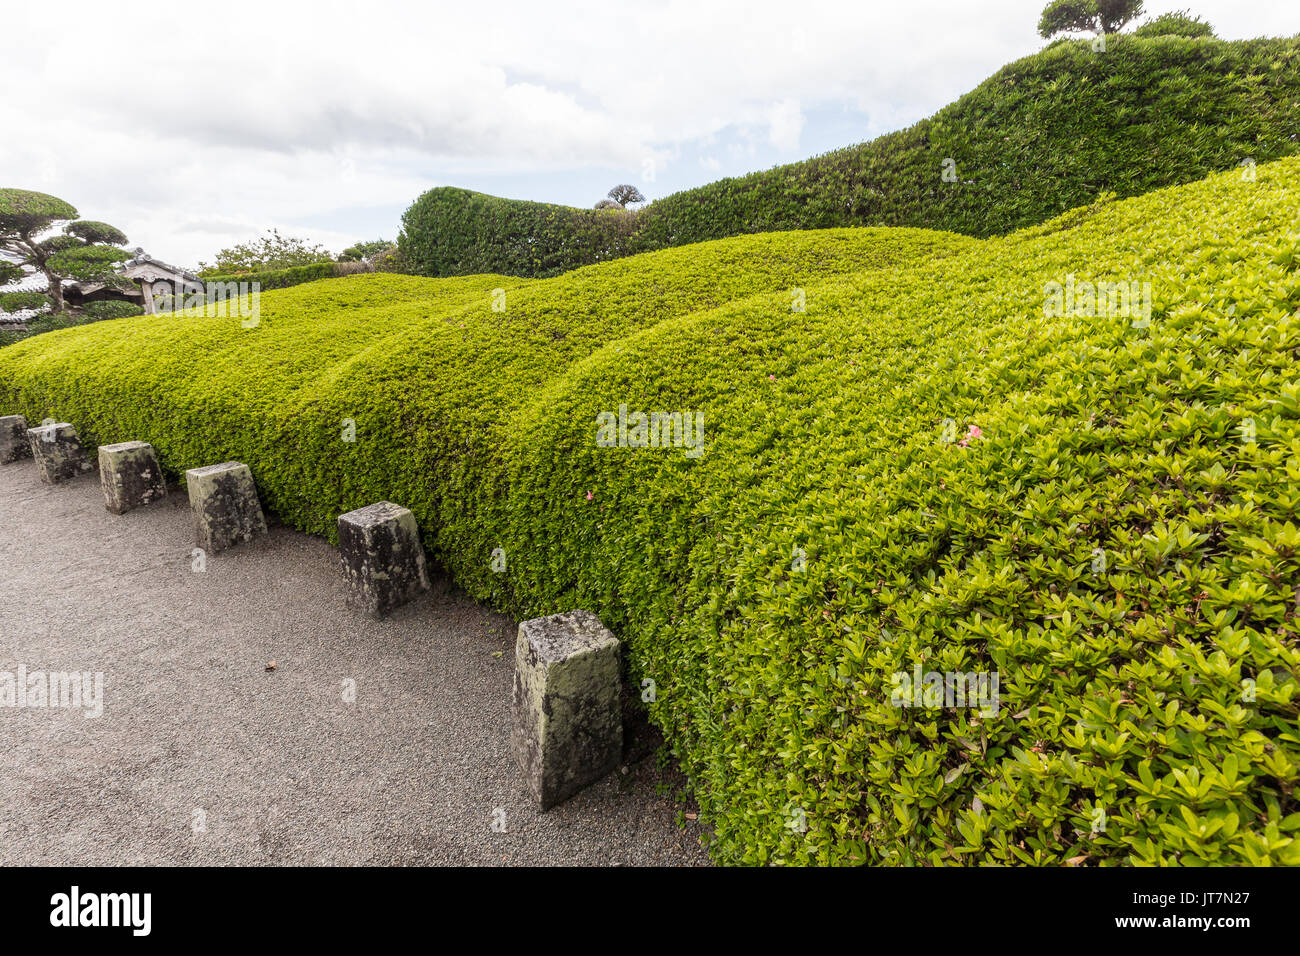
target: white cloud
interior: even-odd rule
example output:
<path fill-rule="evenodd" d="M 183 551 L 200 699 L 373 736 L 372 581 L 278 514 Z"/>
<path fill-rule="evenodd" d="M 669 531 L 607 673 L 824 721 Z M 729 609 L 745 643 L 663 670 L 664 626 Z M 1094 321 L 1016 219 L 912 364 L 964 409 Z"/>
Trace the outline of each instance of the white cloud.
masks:
<path fill-rule="evenodd" d="M 779 149 L 793 151 L 798 149 L 801 134 L 804 124 L 804 119 L 798 101 L 792 98 L 786 98 L 772 105 L 768 111 L 769 143 Z"/>

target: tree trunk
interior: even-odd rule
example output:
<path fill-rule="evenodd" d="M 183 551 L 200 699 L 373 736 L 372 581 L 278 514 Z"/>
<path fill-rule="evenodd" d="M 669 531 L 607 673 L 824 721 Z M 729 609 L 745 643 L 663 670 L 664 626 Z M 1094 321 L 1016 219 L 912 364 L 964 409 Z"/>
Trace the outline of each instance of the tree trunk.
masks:
<path fill-rule="evenodd" d="M 53 309 L 54 313 L 63 313 L 66 309 L 63 295 L 62 284 L 62 279 L 47 269 L 44 272 L 47 278 L 49 285 L 48 294 L 51 298 L 53 302 Z"/>
<path fill-rule="evenodd" d="M 47 257 L 37 242 L 28 230 L 20 230 L 19 235 L 19 240 L 28 250 L 28 265 L 33 266 L 46 276 L 48 284 L 47 294 L 51 297 L 53 313 L 59 314 L 66 310 L 63 294 L 61 278 L 50 271 L 46 264 Z"/>

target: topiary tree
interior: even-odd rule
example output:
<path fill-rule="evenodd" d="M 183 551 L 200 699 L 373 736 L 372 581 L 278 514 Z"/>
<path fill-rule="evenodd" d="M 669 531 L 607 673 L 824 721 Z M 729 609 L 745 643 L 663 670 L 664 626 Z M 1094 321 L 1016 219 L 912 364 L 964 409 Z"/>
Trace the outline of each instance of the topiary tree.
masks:
<path fill-rule="evenodd" d="M 1134 30 L 1134 35 L 1147 37 L 1166 36 L 1177 36 L 1189 38 L 1213 38 L 1215 34 L 1211 24 L 1193 15 L 1187 9 L 1164 14 L 1151 20 Z"/>
<path fill-rule="evenodd" d="M 1140 15 L 1143 10 L 1143 0 L 1053 0 L 1043 10 L 1038 27 L 1041 37 L 1048 38 L 1060 33 L 1079 31 L 1088 31 L 1099 34 L 1117 33 L 1122 27 Z"/>
<path fill-rule="evenodd" d="M 607 194 L 608 198 L 618 208 L 624 208 L 633 203 L 644 203 L 646 199 L 637 188 L 629 184 L 620 184 L 612 188 Z M 598 203 L 596 208 L 612 208 Z"/>
<path fill-rule="evenodd" d="M 45 276 L 48 284 L 47 293 L 18 293 L 0 294 L 0 307 L 7 311 L 48 306 L 56 315 L 67 311 L 62 289 L 63 281 L 102 282 L 125 290 L 131 284 L 116 274 L 116 266 L 131 257 L 122 247 L 127 237 L 118 229 L 105 223 L 78 219 L 78 211 L 66 202 L 48 194 L 11 188 L 0 189 L 0 255 L 5 261 L 0 264 L 0 287 L 38 273 Z M 65 223 L 60 234 L 48 235 L 60 222 Z"/>

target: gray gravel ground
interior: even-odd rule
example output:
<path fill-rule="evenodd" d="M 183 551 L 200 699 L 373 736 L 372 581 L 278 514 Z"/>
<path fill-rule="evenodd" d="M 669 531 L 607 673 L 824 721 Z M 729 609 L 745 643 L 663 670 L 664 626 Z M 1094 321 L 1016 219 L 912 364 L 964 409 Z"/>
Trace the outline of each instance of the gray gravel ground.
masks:
<path fill-rule="evenodd" d="M 278 526 L 265 538 L 207 558 L 206 572 L 191 570 L 192 529 L 184 491 L 118 518 L 105 511 L 96 472 L 56 487 L 42 486 L 31 461 L 0 466 L 0 672 L 47 670 L 103 672 L 103 716 L 88 719 L 81 710 L 0 707 L 0 864 L 250 864 L 699 865 L 707 863 L 695 822 L 679 827 L 681 777 L 646 757 L 543 815 L 533 808 L 508 749 L 514 624 L 453 591 L 437 590 L 376 623 L 344 608 L 336 553 L 326 542 Z M 355 703 L 343 700 L 347 680 L 355 681 Z"/>

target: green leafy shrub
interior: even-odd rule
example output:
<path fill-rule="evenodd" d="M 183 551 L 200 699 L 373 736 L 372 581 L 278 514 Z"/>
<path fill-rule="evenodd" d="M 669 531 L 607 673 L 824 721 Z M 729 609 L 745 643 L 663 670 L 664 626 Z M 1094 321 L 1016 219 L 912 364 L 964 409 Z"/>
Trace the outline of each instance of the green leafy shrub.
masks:
<path fill-rule="evenodd" d="M 26 337 L 30 337 L 53 331 L 72 328 L 87 324 L 87 319 L 72 312 L 54 313 L 50 312 L 41 314 L 26 321 L 27 330 Z"/>
<path fill-rule="evenodd" d="M 398 244 L 402 256 L 415 274 L 441 276 L 489 273 L 541 277 L 552 276 L 580 266 L 627 255 L 637 220 L 636 214 L 619 209 L 583 209 L 543 203 L 509 200 L 457 188 L 443 187 L 427 191 L 405 212 Z"/>
<path fill-rule="evenodd" d="M 44 292 L 23 291 L 17 292 L 0 293 L 0 309 L 12 313 L 30 310 L 35 311 L 48 308 L 50 303 L 49 297 Z"/>
<path fill-rule="evenodd" d="M 395 244 L 387 240 L 379 239 L 367 241 L 361 241 L 345 249 L 336 257 L 336 261 L 342 262 L 367 260 L 395 248 Z"/>
<path fill-rule="evenodd" d="M 1214 32 L 1211 24 L 1185 10 L 1162 14 L 1143 24 L 1133 31 L 1133 35 L 1143 37 L 1176 36 L 1190 38 L 1214 38 Z"/>
<path fill-rule="evenodd" d="M 986 237 L 1040 223 L 1109 191 L 1123 198 L 1197 179 L 1250 158 L 1261 163 L 1300 149 L 1300 41 L 1295 38 L 1228 42 L 1120 35 L 1108 37 L 1106 52 L 1095 52 L 1087 41 L 1062 42 L 1007 66 L 964 97 L 910 128 L 801 162 L 676 193 L 651 203 L 633 216 L 512 201 L 456 189 L 432 189 L 408 209 L 399 243 L 416 273 L 435 276 L 490 272 L 540 277 L 626 254 L 757 232 L 869 225 L 924 227 Z"/>
<path fill-rule="evenodd" d="M 285 270 L 334 260 L 334 256 L 325 248 L 306 239 L 290 236 L 282 236 L 277 229 L 271 229 L 257 239 L 220 250 L 213 263 L 199 262 L 198 274 L 202 279 L 212 275 L 224 275 Z"/>
<path fill-rule="evenodd" d="M 142 315 L 143 311 L 142 307 L 131 302 L 116 300 L 107 300 L 88 303 L 82 308 L 88 320 L 93 321 L 107 320 Z"/>
<path fill-rule="evenodd" d="M 413 272 L 401 251 L 395 245 L 374 255 L 369 261 L 374 271 L 394 273 L 409 274 Z"/>
<path fill-rule="evenodd" d="M 340 275 L 340 263 L 328 261 L 276 270 L 204 276 L 204 283 L 259 283 L 261 291 L 284 288 Z"/>
<path fill-rule="evenodd" d="M 651 711 L 693 782 L 719 861 L 745 863 L 1300 864 L 1297 594 L 1300 575 L 1300 233 L 1300 157 L 1125 201 L 1104 201 L 998 240 L 898 229 L 830 230 L 742 237 L 619 260 L 539 281 L 488 276 L 434 280 L 371 274 L 266 294 L 256 329 L 229 318 L 126 319 L 62 332 L 0 351 L 0 413 L 73 421 L 89 443 L 150 440 L 170 472 L 232 458 L 250 463 L 266 504 L 293 526 L 334 538 L 336 514 L 384 498 L 413 508 L 430 551 L 474 595 L 520 617 L 589 607 L 623 639 L 629 680 L 655 682 Z M 618 408 L 704 414 L 703 453 L 598 446 L 597 421 Z M 998 709 L 895 707 L 894 676 L 915 669 L 999 675 Z M 1150 282 L 1149 316 L 1051 310 L 1054 282 Z"/>

